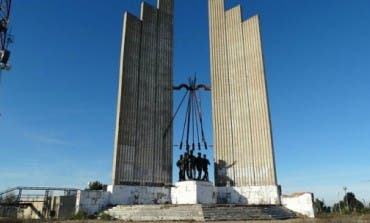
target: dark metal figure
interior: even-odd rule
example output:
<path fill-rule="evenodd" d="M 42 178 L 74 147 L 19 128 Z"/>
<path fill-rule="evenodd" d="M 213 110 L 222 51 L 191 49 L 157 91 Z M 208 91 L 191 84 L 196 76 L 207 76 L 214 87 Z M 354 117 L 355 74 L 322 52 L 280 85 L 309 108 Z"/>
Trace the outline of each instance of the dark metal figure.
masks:
<path fill-rule="evenodd" d="M 179 169 L 179 181 L 184 181 L 185 179 L 185 160 L 183 156 L 184 155 L 180 155 L 180 159 L 178 160 L 176 164 Z"/>
<path fill-rule="evenodd" d="M 207 159 L 205 154 L 204 153 L 202 160 L 202 169 L 204 173 L 203 179 L 201 180 L 208 181 L 209 181 L 208 172 L 208 165 L 210 165 L 210 163 L 208 159 Z"/>
<path fill-rule="evenodd" d="M 185 146 L 186 151 L 180 160 L 175 164 L 180 168 L 179 173 L 179 181 L 188 180 L 208 180 L 208 168 L 209 162 L 208 160 L 204 161 L 205 155 L 203 159 L 200 152 L 196 158 L 193 154 L 198 144 L 199 153 L 202 148 L 207 149 L 207 145 L 203 127 L 203 118 L 201 105 L 200 88 L 209 91 L 212 89 L 203 84 L 197 84 L 197 79 L 194 77 L 189 79 L 189 84 L 182 84 L 176 87 L 173 87 L 174 90 L 187 89 L 179 104 L 169 125 L 162 136 L 165 136 L 172 125 L 175 117 L 177 115 L 180 108 L 183 104 L 186 98 L 188 99 L 185 117 L 181 137 L 181 141 L 179 145 L 180 150 Z M 204 172 L 205 176 L 202 176 Z"/>
<path fill-rule="evenodd" d="M 195 163 L 198 174 L 197 180 L 201 180 L 202 172 L 202 160 L 201 153 L 199 152 L 197 157 L 196 158 Z"/>
<path fill-rule="evenodd" d="M 185 151 L 184 156 L 185 172 L 188 180 L 191 179 L 192 179 L 192 174 L 190 161 L 190 157 L 187 151 L 186 153 Z"/>
<path fill-rule="evenodd" d="M 196 166 L 195 161 L 196 163 L 196 158 L 193 154 L 193 150 L 191 150 L 189 156 L 188 160 L 189 164 L 189 170 L 190 176 L 189 178 L 190 180 L 195 179 L 196 175 Z"/>

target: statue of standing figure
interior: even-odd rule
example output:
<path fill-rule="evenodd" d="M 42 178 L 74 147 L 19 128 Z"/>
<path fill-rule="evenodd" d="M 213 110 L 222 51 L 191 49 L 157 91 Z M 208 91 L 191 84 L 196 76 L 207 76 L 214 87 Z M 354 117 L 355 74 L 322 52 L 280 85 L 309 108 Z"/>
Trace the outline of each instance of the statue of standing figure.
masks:
<path fill-rule="evenodd" d="M 180 159 L 178 160 L 176 164 L 179 169 L 179 181 L 184 181 L 186 180 L 185 175 L 185 160 L 183 155 L 180 155 Z"/>
<path fill-rule="evenodd" d="M 179 169 L 179 181 L 192 180 L 198 180 L 209 181 L 208 172 L 208 165 L 210 165 L 210 163 L 205 154 L 203 155 L 199 152 L 197 157 L 196 158 L 193 154 L 193 150 L 192 149 L 189 153 L 185 151 L 184 155 L 180 155 L 180 157 L 176 164 Z"/>
<path fill-rule="evenodd" d="M 208 159 L 207 159 L 205 154 L 204 153 L 202 160 L 202 164 L 201 162 L 202 169 L 204 173 L 204 178 L 203 176 L 202 180 L 207 181 L 209 181 L 208 172 L 208 165 L 210 165 L 210 163 Z"/>
<path fill-rule="evenodd" d="M 202 178 L 201 179 L 202 173 L 202 160 L 201 153 L 199 152 L 197 157 L 196 158 L 196 168 L 198 172 L 198 175 L 197 180 L 201 180 Z"/>

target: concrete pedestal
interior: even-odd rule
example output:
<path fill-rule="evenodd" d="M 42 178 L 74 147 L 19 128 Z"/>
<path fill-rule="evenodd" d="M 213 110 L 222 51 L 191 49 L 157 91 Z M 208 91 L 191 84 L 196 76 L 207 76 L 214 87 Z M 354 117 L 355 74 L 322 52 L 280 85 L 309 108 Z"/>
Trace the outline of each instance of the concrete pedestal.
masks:
<path fill-rule="evenodd" d="M 172 204 L 216 204 L 216 190 L 212 183 L 204 181 L 182 181 L 175 184 L 171 191 L 171 198 Z"/>

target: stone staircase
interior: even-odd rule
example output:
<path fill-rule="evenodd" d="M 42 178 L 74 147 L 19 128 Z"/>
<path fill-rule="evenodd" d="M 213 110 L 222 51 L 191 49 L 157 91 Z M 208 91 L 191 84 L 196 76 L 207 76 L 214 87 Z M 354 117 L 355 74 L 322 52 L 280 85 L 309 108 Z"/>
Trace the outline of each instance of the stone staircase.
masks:
<path fill-rule="evenodd" d="M 114 218 L 126 221 L 208 221 L 237 220 L 277 220 L 295 218 L 296 214 L 281 206 L 258 206 L 236 205 L 208 205 L 195 204 L 191 205 L 119 205 L 105 211 L 106 214 L 108 214 Z"/>
<path fill-rule="evenodd" d="M 297 217 L 293 212 L 281 206 L 258 206 L 236 205 L 203 205 L 202 209 L 203 209 L 204 220 L 207 221 L 240 220 L 279 220 L 293 218 Z"/>

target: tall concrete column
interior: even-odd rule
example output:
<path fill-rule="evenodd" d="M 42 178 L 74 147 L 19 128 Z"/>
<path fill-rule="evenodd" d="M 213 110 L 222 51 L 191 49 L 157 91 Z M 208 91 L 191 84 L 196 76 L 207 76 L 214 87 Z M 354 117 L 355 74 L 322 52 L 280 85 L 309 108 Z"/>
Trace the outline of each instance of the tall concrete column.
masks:
<path fill-rule="evenodd" d="M 141 4 L 141 16 L 138 18 L 126 12 L 124 16 L 124 24 L 122 42 L 120 72 L 118 95 L 116 125 L 112 180 L 114 185 L 138 185 L 159 186 L 172 183 L 172 128 L 165 131 L 171 120 L 173 98 L 172 93 L 173 71 L 173 0 L 158 0 L 158 6 L 154 7 L 146 3 Z"/>
<path fill-rule="evenodd" d="M 225 12 L 224 5 L 224 0 L 209 0 L 209 19 L 211 66 L 212 100 L 215 170 L 215 184 L 219 187 L 236 187 L 236 191 L 247 199 L 253 200 L 249 194 L 253 192 L 272 195 L 261 196 L 263 201 L 258 203 L 268 204 L 279 203 L 274 156 L 271 132 L 270 117 L 262 51 L 259 20 L 257 15 L 242 22 L 241 7 L 237 6 Z M 218 191 L 222 194 L 223 188 Z"/>

